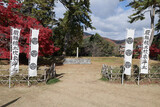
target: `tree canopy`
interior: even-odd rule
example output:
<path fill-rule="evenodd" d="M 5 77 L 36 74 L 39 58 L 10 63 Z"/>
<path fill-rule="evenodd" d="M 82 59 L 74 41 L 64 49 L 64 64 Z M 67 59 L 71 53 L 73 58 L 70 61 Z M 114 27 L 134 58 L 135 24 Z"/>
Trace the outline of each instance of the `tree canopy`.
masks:
<path fill-rule="evenodd" d="M 155 14 L 159 15 L 159 18 L 160 16 L 160 0 L 133 0 L 126 6 L 128 6 L 132 7 L 135 11 L 135 13 L 133 13 L 133 14 L 129 16 L 129 20 L 130 18 L 129 22 L 132 23 L 139 20 L 144 20 L 145 18 L 145 13 L 148 12 L 150 13 L 151 24 L 151 28 L 153 29 L 151 36 L 150 42 L 150 46 L 151 46 L 154 36 L 154 30 L 155 18 Z M 157 24 L 156 25 L 156 29 L 158 32 L 160 28 L 160 17 L 159 19 L 159 20 Z M 119 0 L 122 1 L 126 1 L 124 0 Z"/>
<path fill-rule="evenodd" d="M 25 16 L 29 16 L 37 19 L 44 27 L 48 27 L 52 28 L 52 27 L 55 22 L 55 11 L 54 13 L 55 0 L 24 0 L 22 3 L 22 8 L 21 6 L 20 12 L 24 14 Z M 23 0 L 18 0 L 21 1 Z"/>
<path fill-rule="evenodd" d="M 92 25 L 90 17 L 91 10 L 90 9 L 90 4 L 89 0 L 78 0 L 80 1 L 73 0 L 69 0 L 68 2 L 66 1 L 61 2 L 64 4 L 67 9 L 67 10 L 64 14 L 64 18 L 59 20 L 58 26 L 54 28 L 54 32 L 56 36 L 56 38 L 58 38 L 56 43 L 58 43 L 57 45 L 63 48 L 60 49 L 63 49 L 63 53 L 66 54 L 67 48 L 68 50 L 72 49 L 72 50 L 76 49 L 77 46 L 79 46 L 83 38 L 83 33 L 84 29 L 90 28 L 93 29 L 94 27 Z"/>
<path fill-rule="evenodd" d="M 9 1 L 5 7 L 4 2 L 1 1 L 3 0 L 0 0 L 0 37 L 1 44 L 0 45 L 0 58 L 9 58 L 10 56 L 9 48 L 10 46 L 10 26 L 21 29 L 20 40 L 19 46 L 20 48 L 20 53 L 26 53 L 28 57 L 29 49 L 29 44 L 30 32 L 30 28 L 40 29 L 39 38 L 39 55 L 43 56 L 46 55 L 50 55 L 54 53 L 56 51 L 60 49 L 55 47 L 54 46 L 52 39 L 51 41 L 52 34 L 52 30 L 44 27 L 41 24 L 37 19 L 27 16 L 25 16 L 18 11 L 18 9 L 21 9 L 21 5 L 23 4 L 17 2 L 16 0 L 9 0 Z"/>
<path fill-rule="evenodd" d="M 80 47 L 80 55 L 85 56 L 95 56 L 93 57 L 98 56 L 109 56 L 114 54 L 114 47 L 108 42 L 98 34 L 96 33 L 97 34 L 93 35 L 90 37 L 84 39 L 81 46 Z"/>

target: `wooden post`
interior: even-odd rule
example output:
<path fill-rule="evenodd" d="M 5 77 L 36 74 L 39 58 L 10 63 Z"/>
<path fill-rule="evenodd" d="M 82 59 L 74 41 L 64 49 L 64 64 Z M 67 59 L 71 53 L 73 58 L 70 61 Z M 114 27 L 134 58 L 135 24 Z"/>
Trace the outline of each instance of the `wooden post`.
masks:
<path fill-rule="evenodd" d="M 77 46 L 77 59 L 79 56 L 79 48 Z"/>
<path fill-rule="evenodd" d="M 9 76 L 9 88 L 11 88 L 11 76 Z"/>
<path fill-rule="evenodd" d="M 28 77 L 28 88 L 30 85 L 29 78 L 29 74 Z"/>
<path fill-rule="evenodd" d="M 111 65 L 111 67 L 111 81 L 112 79 L 112 71 L 113 69 Z"/>
<path fill-rule="evenodd" d="M 46 66 L 45 64 L 44 76 L 44 81 L 47 81 L 46 80 L 46 69 L 47 71 Z M 45 82 L 45 83 L 46 83 L 47 82 Z"/>
<path fill-rule="evenodd" d="M 140 72 L 138 75 L 138 86 L 139 84 L 140 76 Z"/>
<path fill-rule="evenodd" d="M 11 88 L 11 74 L 10 76 L 11 70 L 11 61 L 12 55 L 11 57 L 12 53 L 12 41 L 11 43 L 12 39 L 12 35 L 11 37 L 12 33 L 12 28 L 9 29 L 11 29 L 10 32 L 11 33 L 10 36 L 10 67 L 9 72 L 10 70 L 9 75 L 9 88 Z"/>
<path fill-rule="evenodd" d="M 31 37 L 32 33 L 30 28 L 30 32 L 29 43 L 29 52 L 28 65 L 28 88 L 30 86 L 29 77 L 30 77 L 29 72 L 30 67 L 29 69 L 30 66 L 30 62 L 31 52 Z"/>
<path fill-rule="evenodd" d="M 122 86 L 124 83 L 124 67 L 123 65 L 123 69 L 122 78 Z"/>
<path fill-rule="evenodd" d="M 124 73 L 122 73 L 122 86 L 124 83 Z"/>

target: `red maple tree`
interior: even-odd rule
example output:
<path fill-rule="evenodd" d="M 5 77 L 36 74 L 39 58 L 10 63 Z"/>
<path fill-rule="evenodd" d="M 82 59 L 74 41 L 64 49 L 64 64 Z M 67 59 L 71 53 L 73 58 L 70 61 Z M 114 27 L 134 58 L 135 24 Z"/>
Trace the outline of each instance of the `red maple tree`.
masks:
<path fill-rule="evenodd" d="M 150 58 L 155 59 L 157 59 L 158 55 L 160 55 L 160 49 L 157 45 L 153 43 L 150 48 Z M 133 52 L 134 57 L 140 59 L 141 58 L 141 54 L 142 46 L 141 48 L 142 44 L 141 42 L 140 42 L 136 44 L 136 47 Z"/>
<path fill-rule="evenodd" d="M 150 48 L 150 57 L 154 59 L 157 59 L 158 55 L 160 55 L 160 48 L 157 48 L 159 47 L 155 44 L 153 44 Z"/>
<path fill-rule="evenodd" d="M 18 12 L 18 9 L 20 9 L 22 4 L 19 3 L 15 0 L 9 0 L 9 3 L 8 1 L 7 5 L 2 2 L 2 0 L 0 0 L 0 58 L 9 58 L 10 56 L 10 27 L 18 28 L 21 29 L 20 37 L 19 41 L 20 53 L 26 53 L 28 58 L 29 50 L 29 39 L 31 35 L 30 30 L 30 28 L 38 29 L 40 30 L 39 35 L 39 55 L 41 56 L 46 55 L 50 55 L 59 50 L 59 48 L 55 47 L 52 40 L 51 41 L 52 34 L 52 30 L 48 28 L 43 27 L 40 22 L 35 19 L 28 16 L 25 16 Z"/>
<path fill-rule="evenodd" d="M 140 59 L 141 55 L 142 43 L 141 42 L 137 42 L 134 50 L 133 51 L 133 57 L 136 58 Z"/>

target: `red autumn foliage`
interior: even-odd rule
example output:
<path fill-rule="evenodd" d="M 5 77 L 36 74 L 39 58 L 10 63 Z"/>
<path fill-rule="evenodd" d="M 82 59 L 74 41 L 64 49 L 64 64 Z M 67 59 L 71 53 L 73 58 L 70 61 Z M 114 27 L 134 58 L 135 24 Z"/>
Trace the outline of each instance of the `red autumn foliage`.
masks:
<path fill-rule="evenodd" d="M 141 44 L 143 43 L 139 42 L 136 44 L 135 50 L 134 48 L 133 53 L 134 58 L 136 58 L 140 59 L 141 55 L 141 48 L 142 50 Z"/>
<path fill-rule="evenodd" d="M 9 58 L 10 56 L 10 27 L 19 28 L 21 29 L 20 37 L 19 41 L 20 53 L 26 53 L 28 58 L 29 48 L 29 39 L 31 35 L 30 32 L 30 28 L 39 29 L 40 29 L 39 36 L 39 54 L 40 56 L 49 55 L 53 54 L 54 52 L 59 50 L 59 48 L 54 47 L 53 41 L 51 39 L 52 34 L 52 30 L 48 28 L 43 27 L 40 23 L 40 22 L 35 19 L 28 16 L 25 16 L 18 12 L 17 10 L 21 8 L 21 4 L 19 3 L 15 0 L 9 0 L 7 7 L 1 0 L 0 1 L 0 58 Z"/>
<path fill-rule="evenodd" d="M 150 48 L 150 58 L 155 59 L 157 59 L 158 55 L 160 55 L 160 47 L 159 49 L 157 45 L 153 43 Z M 141 46 L 141 42 L 139 42 L 138 44 L 137 42 L 136 48 L 135 48 L 133 53 L 135 57 L 136 54 L 137 57 L 136 58 L 140 59 L 141 55 L 141 49 L 143 48 L 137 46 Z"/>
<path fill-rule="evenodd" d="M 160 48 L 157 48 L 159 47 L 155 44 L 153 44 L 150 48 L 150 57 L 153 58 L 157 58 L 158 55 L 160 55 Z"/>

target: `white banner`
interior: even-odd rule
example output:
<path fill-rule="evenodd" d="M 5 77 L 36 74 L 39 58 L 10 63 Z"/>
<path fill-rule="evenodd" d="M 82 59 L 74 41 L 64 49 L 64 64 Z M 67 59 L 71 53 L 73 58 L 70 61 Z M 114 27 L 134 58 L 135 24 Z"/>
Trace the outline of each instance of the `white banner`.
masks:
<path fill-rule="evenodd" d="M 140 66 L 141 70 L 140 73 L 144 74 L 148 74 L 148 69 L 149 55 L 149 42 L 152 30 L 153 29 L 144 29 L 143 43 L 142 53 L 141 51 L 142 54 L 141 59 L 141 68 Z"/>
<path fill-rule="evenodd" d="M 10 53 L 11 57 L 10 61 L 11 59 L 10 63 L 11 61 L 10 75 L 10 76 L 14 76 L 13 75 L 19 72 L 19 48 L 18 43 L 20 35 L 20 29 L 14 28 L 11 27 L 11 49 L 10 47 L 11 51 L 10 49 L 11 55 Z"/>
<path fill-rule="evenodd" d="M 127 33 L 125 45 L 124 60 L 124 65 L 125 71 L 124 69 L 124 74 L 129 75 L 131 75 L 132 59 L 133 49 L 134 38 L 134 34 L 135 30 L 131 29 L 127 29 Z"/>
<path fill-rule="evenodd" d="M 31 40 L 30 55 L 29 70 L 29 76 L 37 76 L 37 65 L 38 51 L 39 47 L 38 40 L 39 30 L 33 29 L 31 29 L 32 35 Z"/>

